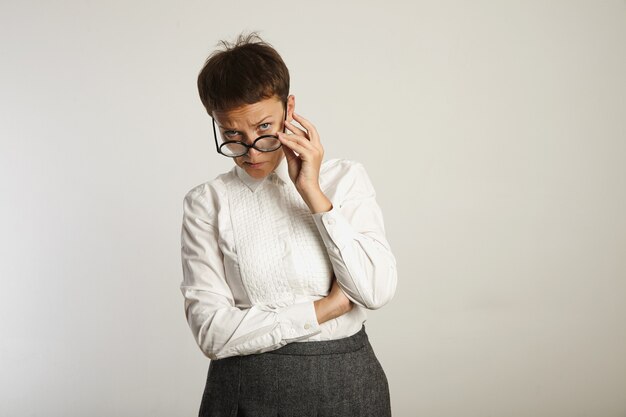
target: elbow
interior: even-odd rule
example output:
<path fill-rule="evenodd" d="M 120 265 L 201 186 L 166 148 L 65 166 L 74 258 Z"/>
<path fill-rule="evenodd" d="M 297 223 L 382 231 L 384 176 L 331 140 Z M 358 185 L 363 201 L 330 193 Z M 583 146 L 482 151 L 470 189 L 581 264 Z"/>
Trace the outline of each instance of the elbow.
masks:
<path fill-rule="evenodd" d="M 353 268 L 350 272 L 354 283 L 361 281 L 367 285 L 355 288 L 358 293 L 353 293 L 355 299 L 358 297 L 357 303 L 363 307 L 370 310 L 377 310 L 389 303 L 395 295 L 397 283 L 397 271 L 395 258 L 390 252 L 382 257 L 371 254 L 361 260 L 362 269 Z M 367 278 L 364 280 L 357 280 L 359 275 Z"/>
<path fill-rule="evenodd" d="M 385 305 L 391 300 L 389 299 L 384 299 L 386 300 L 369 303 L 364 307 L 370 310 L 376 310 L 381 308 Z"/>
<path fill-rule="evenodd" d="M 197 341 L 198 346 L 204 355 L 211 360 L 215 360 L 220 359 L 224 357 L 225 343 L 219 343 L 216 339 L 212 334 L 207 324 L 203 325 L 195 333 L 196 343 Z"/>
<path fill-rule="evenodd" d="M 394 265 L 390 265 L 386 273 L 379 282 L 381 284 L 376 289 L 376 291 L 368 304 L 367 308 L 371 310 L 379 309 L 389 303 L 393 298 L 395 294 L 397 285 L 397 271 Z"/>
<path fill-rule="evenodd" d="M 229 318 L 233 313 L 233 308 L 227 305 L 223 306 L 213 306 L 217 303 L 212 300 L 201 299 L 199 295 L 206 295 L 198 291 L 189 291 L 185 296 L 185 313 L 186 319 L 194 339 L 201 352 L 208 358 L 212 360 L 220 359 L 231 355 L 230 343 L 229 342 L 232 331 L 228 329 Z"/>
<path fill-rule="evenodd" d="M 200 349 L 205 356 L 211 360 L 215 360 L 219 359 L 221 351 L 221 349 L 213 344 L 209 343 L 206 343 L 206 341 L 198 341 L 198 345 Z"/>
<path fill-rule="evenodd" d="M 362 297 L 362 303 L 359 303 L 365 308 L 371 310 L 376 310 L 381 308 L 390 302 L 395 295 L 397 283 L 397 275 L 395 267 L 391 266 L 389 269 L 388 273 L 374 281 L 379 285 L 374 286 L 370 295 L 366 297 Z"/>
<path fill-rule="evenodd" d="M 188 321 L 197 345 L 205 356 L 211 360 L 215 360 L 220 358 L 224 349 L 225 345 L 219 342 L 213 333 L 211 326 L 213 319 L 212 317 L 205 317 L 199 318 L 192 315 L 188 315 Z"/>
<path fill-rule="evenodd" d="M 389 293 L 379 297 L 373 297 L 369 300 L 365 300 L 362 306 L 370 310 L 376 310 L 381 308 L 387 304 L 391 301 L 394 295 L 393 293 Z"/>

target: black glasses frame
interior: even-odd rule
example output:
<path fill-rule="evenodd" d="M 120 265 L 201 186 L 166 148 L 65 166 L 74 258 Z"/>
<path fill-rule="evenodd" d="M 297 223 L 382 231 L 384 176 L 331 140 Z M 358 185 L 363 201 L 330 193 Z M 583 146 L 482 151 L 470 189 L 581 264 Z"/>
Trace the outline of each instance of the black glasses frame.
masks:
<path fill-rule="evenodd" d="M 259 140 L 270 137 L 278 140 L 279 139 L 277 135 L 263 135 L 255 139 L 251 145 L 249 145 L 241 141 L 226 141 L 219 145 L 217 138 L 217 132 L 215 120 L 212 116 L 212 122 L 214 137 L 216 147 L 216 151 L 220 154 L 227 157 L 233 158 L 246 155 L 251 147 L 261 152 L 274 152 L 282 147 L 282 143 L 279 143 L 279 145 L 276 149 L 272 150 L 263 150 L 256 147 L 256 144 Z M 233 143 L 237 143 L 242 145 L 247 148 L 246 152 L 241 155 L 232 156 L 226 154 L 222 152 L 221 147 Z M 283 117 L 282 121 L 283 125 L 282 133 L 286 133 L 285 130 L 286 129 L 285 122 L 287 107 L 287 102 L 284 102 Z"/>

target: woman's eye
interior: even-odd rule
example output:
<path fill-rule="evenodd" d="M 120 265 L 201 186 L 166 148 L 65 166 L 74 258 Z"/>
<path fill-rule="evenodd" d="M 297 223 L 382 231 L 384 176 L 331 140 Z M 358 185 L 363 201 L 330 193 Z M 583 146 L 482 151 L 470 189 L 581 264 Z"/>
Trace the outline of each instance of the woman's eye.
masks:
<path fill-rule="evenodd" d="M 239 133 L 236 131 L 225 131 L 224 134 L 225 136 L 231 138 L 229 137 L 233 137 L 237 135 Z"/>
<path fill-rule="evenodd" d="M 271 124 L 272 123 L 261 123 L 263 124 L 259 125 L 260 129 L 263 130 L 268 130 L 270 128 Z"/>

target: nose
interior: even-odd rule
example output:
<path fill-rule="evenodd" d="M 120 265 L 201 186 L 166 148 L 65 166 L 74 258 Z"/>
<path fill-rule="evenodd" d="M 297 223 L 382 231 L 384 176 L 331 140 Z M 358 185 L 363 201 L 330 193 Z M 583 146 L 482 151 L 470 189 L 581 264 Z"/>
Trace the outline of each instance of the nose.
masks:
<path fill-rule="evenodd" d="M 260 156 L 261 152 L 254 148 L 249 148 L 247 154 L 248 157 L 251 158 L 256 158 L 259 154 Z"/>

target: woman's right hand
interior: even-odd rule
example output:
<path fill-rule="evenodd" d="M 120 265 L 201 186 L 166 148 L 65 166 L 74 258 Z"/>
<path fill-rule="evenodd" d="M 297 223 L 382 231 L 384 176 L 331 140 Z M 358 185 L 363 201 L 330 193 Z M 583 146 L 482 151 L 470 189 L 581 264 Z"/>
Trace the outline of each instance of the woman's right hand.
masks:
<path fill-rule="evenodd" d="M 331 288 L 329 294 L 325 297 L 314 302 L 318 323 L 321 324 L 326 321 L 336 318 L 352 310 L 354 304 L 346 296 L 339 286 L 335 277 L 333 276 Z"/>

